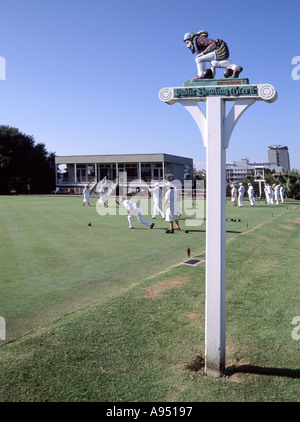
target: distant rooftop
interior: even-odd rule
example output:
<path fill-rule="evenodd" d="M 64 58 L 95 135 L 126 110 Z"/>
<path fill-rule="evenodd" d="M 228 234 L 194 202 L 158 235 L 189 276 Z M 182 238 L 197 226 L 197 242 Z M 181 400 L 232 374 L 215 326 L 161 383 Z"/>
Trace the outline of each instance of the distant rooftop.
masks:
<path fill-rule="evenodd" d="M 274 149 L 277 150 L 279 149 L 288 150 L 288 147 L 287 146 L 279 145 L 270 145 L 272 146 L 268 146 L 268 148 L 274 150 Z"/>

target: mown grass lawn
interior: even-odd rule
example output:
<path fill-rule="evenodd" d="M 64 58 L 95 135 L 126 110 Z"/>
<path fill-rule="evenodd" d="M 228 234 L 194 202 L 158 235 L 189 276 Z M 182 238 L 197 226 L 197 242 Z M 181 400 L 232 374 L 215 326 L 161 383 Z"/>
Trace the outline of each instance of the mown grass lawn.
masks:
<path fill-rule="evenodd" d="M 299 314 L 299 259 L 300 205 L 296 202 L 278 206 L 267 206 L 262 202 L 251 209 L 246 202 L 244 209 L 233 208 L 229 202 L 227 207 L 227 311 L 226 376 L 217 380 L 198 374 L 204 352 L 205 264 L 195 267 L 178 265 L 187 258 L 186 248 L 191 247 L 193 257 L 205 258 L 205 225 L 193 228 L 187 235 L 183 230 L 173 235 L 165 235 L 166 222 L 156 220 L 156 230 L 150 231 L 136 223 L 136 230 L 128 230 L 125 216 L 99 216 L 93 208 L 82 207 L 79 198 L 5 197 L 1 199 L 1 281 L 1 315 L 6 318 L 8 337 L 15 337 L 35 328 L 41 327 L 0 348 L 0 401 L 144 401 L 196 402 L 203 401 L 299 401 L 298 394 L 300 384 L 299 341 L 292 339 L 292 319 Z M 181 222 L 183 229 L 186 215 Z"/>
<path fill-rule="evenodd" d="M 164 234 L 169 224 L 158 217 L 155 221 L 155 228 L 150 230 L 135 219 L 135 230 L 128 230 L 128 222 L 124 208 L 119 209 L 111 198 L 109 209 L 99 208 L 107 215 L 100 215 L 96 211 L 96 199 L 91 200 L 92 207 L 82 206 L 82 197 L 59 197 L 19 196 L 15 197 L 0 197 L 0 262 L 1 266 L 0 313 L 7 321 L 7 341 L 57 318 L 95 301 L 101 301 L 120 292 L 145 277 L 155 274 L 181 262 L 187 257 L 186 251 L 189 246 L 194 254 L 205 248 L 205 224 L 193 226 L 188 234 L 184 234 L 186 215 L 182 215 L 181 226 L 183 230 L 172 235 Z M 144 214 L 145 218 L 151 219 L 151 215 Z M 149 213 L 151 209 L 149 201 Z"/>

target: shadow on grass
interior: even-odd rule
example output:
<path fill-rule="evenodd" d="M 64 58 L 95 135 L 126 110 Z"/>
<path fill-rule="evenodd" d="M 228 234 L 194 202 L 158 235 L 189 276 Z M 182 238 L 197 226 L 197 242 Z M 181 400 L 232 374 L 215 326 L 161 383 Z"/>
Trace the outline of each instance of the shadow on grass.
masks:
<path fill-rule="evenodd" d="M 300 378 L 300 369 L 277 368 L 273 367 L 264 367 L 249 365 L 243 365 L 239 366 L 232 366 L 225 369 L 225 375 L 229 377 L 237 373 L 252 374 L 259 375 L 276 376 L 292 378 Z"/>
<path fill-rule="evenodd" d="M 234 365 L 226 368 L 224 374 L 225 376 L 230 377 L 238 373 L 250 374 L 271 376 L 286 377 L 296 379 L 300 378 L 300 369 L 277 368 L 273 367 L 263 367 L 251 365 Z M 200 352 L 194 359 L 191 363 L 185 366 L 185 369 L 189 371 L 194 372 L 200 375 L 205 375 L 204 371 L 205 365 L 205 360 L 202 354 Z"/>

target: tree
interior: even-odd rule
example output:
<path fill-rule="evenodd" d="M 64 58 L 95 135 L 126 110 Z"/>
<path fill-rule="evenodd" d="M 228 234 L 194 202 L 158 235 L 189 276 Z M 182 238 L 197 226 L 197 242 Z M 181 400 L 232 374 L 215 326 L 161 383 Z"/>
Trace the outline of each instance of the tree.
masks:
<path fill-rule="evenodd" d="M 285 190 L 285 195 L 290 198 L 298 200 L 300 199 L 300 173 L 296 170 L 292 170 L 280 175 L 279 176 L 279 181 L 283 186 Z"/>
<path fill-rule="evenodd" d="M 275 170 L 265 169 L 265 181 L 271 185 L 276 184 L 280 184 L 284 187 L 285 197 L 286 197 L 298 200 L 300 199 L 300 175 L 299 171 L 295 170 L 288 171 L 284 169 L 282 173 L 276 173 Z M 256 195 L 258 192 L 258 184 L 253 180 L 255 179 L 253 175 L 249 175 L 245 177 L 241 181 L 246 187 L 248 183 L 251 183 L 255 189 Z"/>
<path fill-rule="evenodd" d="M 44 143 L 36 143 L 33 137 L 22 133 L 16 128 L 1 125 L 0 128 L 0 193 L 8 193 L 10 188 L 15 187 L 16 192 L 22 192 L 27 191 L 27 185 L 31 193 L 47 193 L 54 189 L 55 185 L 55 154 L 47 151 Z"/>

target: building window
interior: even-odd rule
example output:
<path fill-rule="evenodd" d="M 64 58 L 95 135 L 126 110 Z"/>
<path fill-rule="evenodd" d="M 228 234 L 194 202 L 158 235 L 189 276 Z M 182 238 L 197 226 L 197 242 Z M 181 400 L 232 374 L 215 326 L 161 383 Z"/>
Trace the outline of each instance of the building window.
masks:
<path fill-rule="evenodd" d="M 148 181 L 150 177 L 151 180 L 151 164 L 149 163 L 142 163 L 141 166 L 141 177 L 144 181 Z"/>
<path fill-rule="evenodd" d="M 93 165 L 88 165 L 88 176 L 91 177 L 95 177 L 95 166 Z"/>
<path fill-rule="evenodd" d="M 125 166 L 125 170 L 127 173 L 127 177 L 133 178 L 137 178 L 138 176 L 137 164 L 126 164 Z"/>

